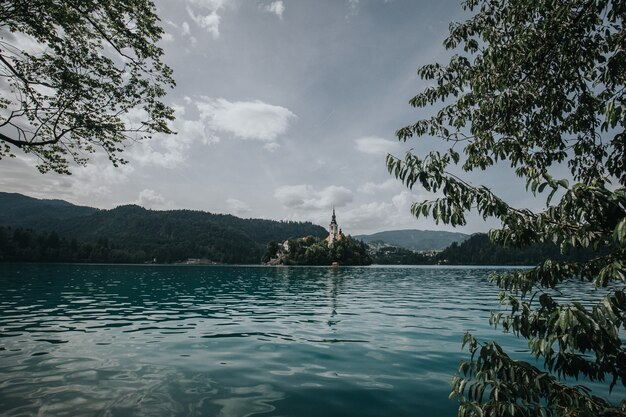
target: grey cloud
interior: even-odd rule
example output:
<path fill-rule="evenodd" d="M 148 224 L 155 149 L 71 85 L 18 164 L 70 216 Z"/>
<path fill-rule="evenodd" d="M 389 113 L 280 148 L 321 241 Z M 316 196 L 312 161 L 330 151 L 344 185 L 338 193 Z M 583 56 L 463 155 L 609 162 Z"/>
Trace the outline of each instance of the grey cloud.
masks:
<path fill-rule="evenodd" d="M 155 191 L 151 189 L 144 189 L 139 193 L 138 200 L 138 204 L 143 207 L 148 208 L 154 208 L 162 206 L 166 202 L 163 196 Z"/>
<path fill-rule="evenodd" d="M 194 143 L 200 143 L 204 145 L 214 145 L 222 141 L 219 135 L 224 134 L 243 139 L 265 142 L 264 148 L 271 152 L 275 151 L 280 145 L 273 141 L 288 130 L 290 121 L 296 117 L 292 112 L 284 107 L 268 104 L 258 100 L 252 101 L 238 101 L 232 102 L 222 98 L 214 99 L 207 97 L 194 98 L 190 97 L 185 97 L 181 104 L 174 104 L 176 119 L 171 126 L 177 135 L 157 135 L 151 140 L 138 143 L 130 149 L 129 156 L 135 161 L 143 165 L 154 165 L 169 168 L 175 168 L 188 159 L 190 150 Z"/>
<path fill-rule="evenodd" d="M 355 140 L 357 150 L 363 153 L 374 155 L 384 156 L 390 153 L 396 152 L 401 149 L 399 143 L 394 141 L 389 140 L 378 137 L 363 137 Z"/>
<path fill-rule="evenodd" d="M 240 200 L 234 198 L 230 198 L 226 200 L 227 205 L 231 212 L 236 213 L 234 214 L 240 215 L 248 213 L 250 213 L 252 210 L 248 204 Z"/>
<path fill-rule="evenodd" d="M 282 0 L 277 0 L 279 1 L 274 1 L 272 2 L 268 5 L 264 6 L 264 10 L 268 12 L 273 13 L 279 17 L 281 20 L 283 15 L 285 8 L 284 4 Z"/>
<path fill-rule="evenodd" d="M 341 186 L 332 185 L 321 189 L 317 189 L 310 185 L 303 184 L 301 185 L 283 186 L 276 189 L 274 195 L 285 207 L 294 208 L 306 211 L 312 210 L 327 209 L 333 207 L 342 207 L 353 201 L 354 196 L 351 190 Z"/>

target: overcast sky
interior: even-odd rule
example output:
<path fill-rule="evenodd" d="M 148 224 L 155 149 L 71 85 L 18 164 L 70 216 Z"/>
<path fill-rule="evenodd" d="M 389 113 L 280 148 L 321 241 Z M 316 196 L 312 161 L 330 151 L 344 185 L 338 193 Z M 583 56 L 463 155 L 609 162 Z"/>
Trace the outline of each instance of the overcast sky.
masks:
<path fill-rule="evenodd" d="M 166 99 L 176 109 L 175 136 L 160 137 L 127 149 L 124 155 L 131 163 L 121 168 L 114 168 L 100 154 L 85 168 L 75 168 L 72 177 L 38 173 L 30 159 L 19 153 L 16 159 L 0 161 L 0 191 L 19 192 L 39 198 L 61 198 L 76 204 L 105 208 L 131 203 L 154 209 L 184 208 L 270 219 L 308 220 L 327 227 L 333 204 L 336 208 L 338 221 L 344 232 L 354 234 L 409 228 L 453 230 L 424 219 L 416 220 L 409 214 L 410 203 L 427 197 L 418 190 L 408 191 L 386 172 L 385 157 L 388 152 L 401 156 L 406 149 L 427 150 L 433 140 L 424 139 L 400 145 L 394 138 L 395 130 L 419 119 L 422 113 L 408 106 L 408 100 L 427 85 L 416 76 L 418 66 L 436 61 L 444 62 L 449 54 L 442 46 L 450 22 L 466 17 L 458 1 L 384 0 L 158 0 L 157 5 L 166 34 L 161 43 L 167 63 L 173 68 L 177 86 Z M 473 178 L 487 183 L 509 196 L 513 203 L 529 205 L 510 187 L 512 179 L 499 169 Z M 486 231 L 490 224 L 474 218 L 462 232 Z"/>

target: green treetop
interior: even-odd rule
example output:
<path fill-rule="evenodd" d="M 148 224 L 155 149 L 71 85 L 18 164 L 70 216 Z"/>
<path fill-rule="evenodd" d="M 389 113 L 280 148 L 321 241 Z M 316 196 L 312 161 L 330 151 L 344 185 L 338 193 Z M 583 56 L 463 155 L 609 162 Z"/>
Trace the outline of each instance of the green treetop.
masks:
<path fill-rule="evenodd" d="M 405 158 L 387 157 L 388 170 L 410 188 L 419 186 L 442 197 L 413 204 L 411 211 L 416 216 L 430 216 L 451 226 L 464 225 L 469 210 L 500 220 L 502 227 L 490 232 L 491 240 L 514 247 L 546 242 L 557 242 L 563 251 L 572 248 L 592 248 L 598 255 L 584 262 L 547 260 L 531 270 L 496 274 L 491 279 L 501 290 L 500 297 L 505 309 L 492 317 L 491 323 L 527 339 L 534 363 L 513 359 L 496 343 L 479 341 L 469 334 L 464 338 L 471 355 L 454 378 L 452 396 L 460 400 L 459 416 L 626 416 L 626 407 L 593 395 L 585 386 L 571 384 L 574 377 L 606 384 L 605 396 L 617 382 L 626 385 L 626 353 L 619 334 L 626 326 L 626 295 L 623 284 L 626 279 L 626 141 L 624 129 L 626 122 L 626 2 L 619 0 L 531 1 L 521 0 L 470 0 L 463 4 L 474 16 L 462 23 L 452 23 L 444 47 L 457 51 L 446 65 L 428 64 L 418 70 L 419 75 L 433 84 L 410 100 L 411 106 L 434 109 L 432 115 L 396 132 L 401 141 L 423 136 L 439 138 L 450 145 L 446 151 L 433 151 L 425 155 L 406 154 Z M 546 207 L 538 212 L 512 206 L 483 185 L 473 184 L 450 171 L 456 165 L 466 172 L 487 169 L 498 163 L 508 164 L 518 176 L 525 179 L 528 192 L 545 199 Z M 596 302 L 579 303 L 567 291 L 568 281 L 579 279 L 598 289 Z M 557 177 L 554 168 L 568 166 L 569 179 Z"/>
<path fill-rule="evenodd" d="M 126 141 L 146 138 L 156 133 L 172 133 L 167 124 L 173 117 L 173 110 L 161 101 L 168 88 L 174 85 L 171 69 L 160 60 L 164 52 L 156 44 L 164 32 L 159 26 L 154 4 L 149 0 L 70 1 L 66 0 L 12 0 L 0 2 L 0 75 L 4 83 L 0 95 L 0 159 L 11 155 L 14 148 L 36 155 L 39 161 L 38 167 L 41 172 L 54 171 L 68 174 L 70 161 L 84 165 L 88 160 L 87 155 L 99 149 L 104 151 L 114 165 L 125 162 L 119 155 Z"/>

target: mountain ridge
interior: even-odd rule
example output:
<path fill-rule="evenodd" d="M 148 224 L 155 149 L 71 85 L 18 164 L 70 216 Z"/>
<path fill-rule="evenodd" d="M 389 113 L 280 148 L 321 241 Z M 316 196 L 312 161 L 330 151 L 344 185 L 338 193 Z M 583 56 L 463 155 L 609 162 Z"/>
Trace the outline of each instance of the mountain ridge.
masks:
<path fill-rule="evenodd" d="M 98 209 L 76 205 L 60 200 L 42 200 L 16 193 L 0 193 L 0 226 L 15 228 L 30 229 L 37 232 L 56 233 L 62 238 L 78 240 L 85 243 L 95 244 L 101 242 L 121 250 L 145 253 L 146 260 L 156 259 L 165 262 L 181 261 L 190 258 L 203 258 L 222 263 L 258 263 L 263 253 L 264 246 L 271 240 L 280 241 L 296 236 L 308 236 L 325 237 L 327 232 L 323 227 L 307 222 L 290 222 L 259 219 L 244 219 L 228 214 L 217 214 L 196 210 L 151 210 L 132 204 L 121 205 L 112 209 Z"/>
<path fill-rule="evenodd" d="M 356 239 L 362 240 L 367 243 L 381 241 L 388 244 L 416 251 L 439 251 L 444 249 L 454 242 L 460 243 L 468 239 L 472 235 L 456 232 L 412 229 L 402 229 L 400 230 L 392 230 L 379 232 L 371 234 L 364 234 L 355 236 Z"/>

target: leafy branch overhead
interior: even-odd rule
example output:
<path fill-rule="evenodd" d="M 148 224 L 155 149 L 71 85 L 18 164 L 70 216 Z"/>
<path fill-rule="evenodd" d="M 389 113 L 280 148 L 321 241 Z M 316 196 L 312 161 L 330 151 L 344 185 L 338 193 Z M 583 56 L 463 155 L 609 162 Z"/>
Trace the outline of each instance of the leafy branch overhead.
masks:
<path fill-rule="evenodd" d="M 71 161 L 84 165 L 90 154 L 101 148 L 115 166 L 125 162 L 120 156 L 126 141 L 148 138 L 157 133 L 173 133 L 167 125 L 173 118 L 173 110 L 161 101 L 168 89 L 174 86 L 171 69 L 161 61 L 163 51 L 156 44 L 163 34 L 153 3 L 149 0 L 76 1 L 30 0 L 12 0 L 0 3 L 0 142 L 0 158 L 11 156 L 14 148 L 36 155 L 40 172 L 68 173 Z"/>
<path fill-rule="evenodd" d="M 607 393 L 618 383 L 626 385 L 626 351 L 620 337 L 626 327 L 626 146 L 626 31 L 626 3 L 617 0 L 529 1 L 517 0 L 469 0 L 463 6 L 474 15 L 465 22 L 452 24 L 444 46 L 457 52 L 446 65 L 428 63 L 417 71 L 431 85 L 411 99 L 410 105 L 432 111 L 429 116 L 397 131 L 401 142 L 417 137 L 436 137 L 449 144 L 447 151 L 433 151 L 425 155 L 406 154 L 404 158 L 387 156 L 387 169 L 409 188 L 417 186 L 442 196 L 434 200 L 414 203 L 411 213 L 453 225 L 466 225 L 466 214 L 474 209 L 485 218 L 497 218 L 503 226 L 490 232 L 492 241 L 514 247 L 550 242 L 560 245 L 562 252 L 574 248 L 590 248 L 597 256 L 583 262 L 547 260 L 533 269 L 493 275 L 492 281 L 500 287 L 503 311 L 493 314 L 491 323 L 528 340 L 533 363 L 512 359 L 495 342 L 481 343 L 468 334 L 465 341 L 472 355 L 453 380 L 452 396 L 460 401 L 459 416 L 505 416 L 542 415 L 611 416 L 626 415 L 626 405 L 609 402 L 580 385 L 570 385 L 573 377 L 606 383 Z M 513 206 L 484 185 L 471 184 L 456 173 L 487 169 L 497 164 L 506 164 L 526 182 L 526 190 L 545 201 L 545 209 L 538 211 Z M 579 303 L 568 290 L 576 279 L 595 289 L 595 302 Z M 558 178 L 563 166 L 568 168 L 567 178 Z"/>

